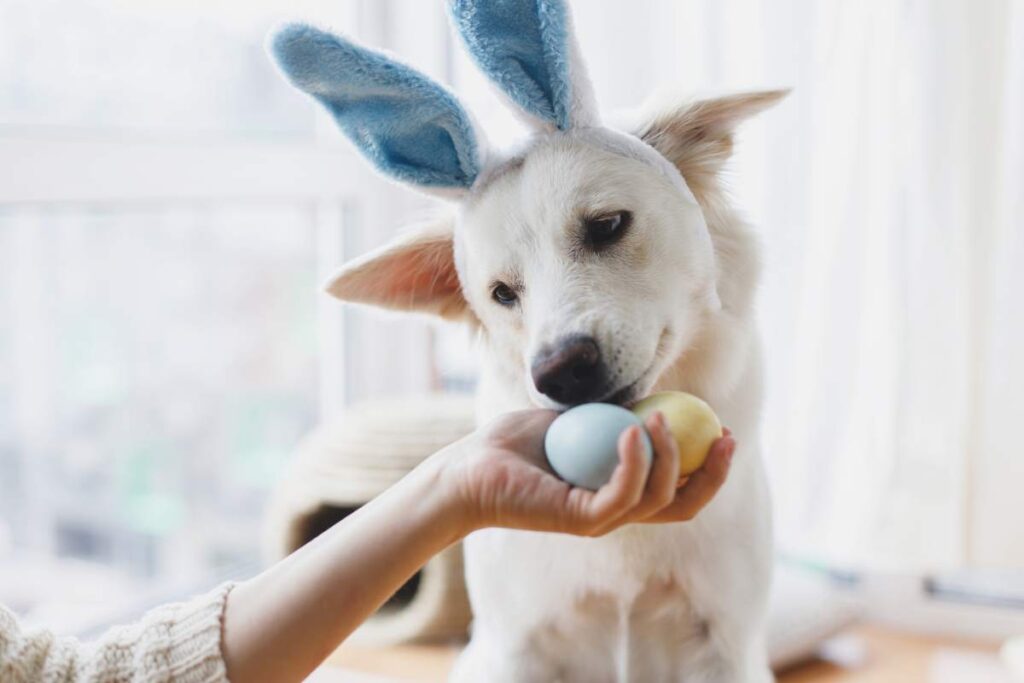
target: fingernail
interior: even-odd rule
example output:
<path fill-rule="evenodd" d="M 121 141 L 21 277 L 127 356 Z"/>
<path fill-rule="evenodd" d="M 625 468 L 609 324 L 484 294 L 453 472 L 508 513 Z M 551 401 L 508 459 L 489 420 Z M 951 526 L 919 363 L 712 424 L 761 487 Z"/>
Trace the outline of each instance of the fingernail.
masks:
<path fill-rule="evenodd" d="M 733 441 L 726 453 L 725 458 L 727 466 L 731 465 L 732 460 L 736 449 L 736 445 Z"/>

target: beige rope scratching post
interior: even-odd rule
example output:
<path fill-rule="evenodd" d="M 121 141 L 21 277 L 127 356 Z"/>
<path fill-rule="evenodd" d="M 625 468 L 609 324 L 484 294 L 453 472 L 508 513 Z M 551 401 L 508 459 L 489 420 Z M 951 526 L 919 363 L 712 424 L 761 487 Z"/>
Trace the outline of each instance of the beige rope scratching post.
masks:
<path fill-rule="evenodd" d="M 433 452 L 469 433 L 473 427 L 472 397 L 443 394 L 426 395 L 360 403 L 312 432 L 298 447 L 290 461 L 288 471 L 276 488 L 268 511 L 266 548 L 270 560 L 290 553 L 386 489 Z M 434 558 L 351 637 L 353 642 L 377 645 L 436 641 L 466 636 L 471 616 L 464 583 L 461 545 L 455 545 Z"/>

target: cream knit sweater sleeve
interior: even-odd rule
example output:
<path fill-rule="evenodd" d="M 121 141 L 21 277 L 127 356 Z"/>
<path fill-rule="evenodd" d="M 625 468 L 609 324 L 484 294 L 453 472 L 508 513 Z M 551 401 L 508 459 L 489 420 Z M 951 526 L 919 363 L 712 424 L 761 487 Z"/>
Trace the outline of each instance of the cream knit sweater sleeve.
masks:
<path fill-rule="evenodd" d="M 113 628 L 93 643 L 81 643 L 72 638 L 60 638 L 45 630 L 23 630 L 10 611 L 0 605 L 0 683 L 73 683 L 84 682 L 153 683 L 160 682 L 203 683 L 227 680 L 221 649 L 222 620 L 226 598 L 233 584 L 225 584 L 211 592 L 187 602 L 162 606 L 151 611 L 135 624 Z"/>

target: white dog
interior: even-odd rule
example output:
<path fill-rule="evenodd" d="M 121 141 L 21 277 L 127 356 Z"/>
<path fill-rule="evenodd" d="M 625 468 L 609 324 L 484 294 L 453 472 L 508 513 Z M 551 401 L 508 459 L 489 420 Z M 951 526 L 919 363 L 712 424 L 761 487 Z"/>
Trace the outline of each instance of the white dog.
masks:
<path fill-rule="evenodd" d="M 613 131 L 600 123 L 563 2 L 539 0 L 453 0 L 451 15 L 475 59 L 536 132 L 514 155 L 487 152 L 477 129 L 452 95 L 407 66 L 306 25 L 285 27 L 271 47 L 288 78 L 326 105 L 352 140 L 386 174 L 457 202 L 455 214 L 347 265 L 327 286 L 339 299 L 463 319 L 477 328 L 484 353 L 478 403 L 480 419 L 530 406 L 561 408 L 593 400 L 628 404 L 657 389 L 678 389 L 702 396 L 733 431 L 739 444 L 726 485 L 696 519 L 679 524 L 628 526 L 599 539 L 497 529 L 474 532 L 464 543 L 468 585 L 475 616 L 471 641 L 452 673 L 457 681 L 769 681 L 763 631 L 772 560 L 769 496 L 757 443 L 762 373 L 752 300 L 759 273 L 757 241 L 729 203 L 718 177 L 731 151 L 734 126 L 782 98 L 783 92 L 760 92 L 695 102 L 653 117 L 631 133 Z"/>

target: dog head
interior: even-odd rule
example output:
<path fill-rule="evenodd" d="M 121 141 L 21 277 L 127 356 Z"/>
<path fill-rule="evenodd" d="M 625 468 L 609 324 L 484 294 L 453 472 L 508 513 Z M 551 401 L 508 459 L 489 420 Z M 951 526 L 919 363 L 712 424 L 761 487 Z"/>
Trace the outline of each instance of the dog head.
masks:
<path fill-rule="evenodd" d="M 534 132 L 515 153 L 490 152 L 476 124 L 450 93 L 410 67 L 336 36 L 302 25 L 287 26 L 275 36 L 271 50 L 291 82 L 323 103 L 363 154 L 385 174 L 456 203 L 454 217 L 420 229 L 345 266 L 328 284 L 328 291 L 341 299 L 398 309 L 424 311 L 477 324 L 483 338 L 538 405 L 557 408 L 592 401 L 628 403 L 648 393 L 662 373 L 699 335 L 701 328 L 720 310 L 718 256 L 700 193 L 712 183 L 730 152 L 735 124 L 780 99 L 782 92 L 754 93 L 698 102 L 655 118 L 631 133 L 618 132 L 601 123 L 564 2 L 551 0 L 451 0 L 451 16 L 471 55 Z"/>

